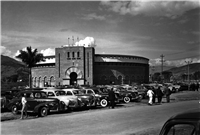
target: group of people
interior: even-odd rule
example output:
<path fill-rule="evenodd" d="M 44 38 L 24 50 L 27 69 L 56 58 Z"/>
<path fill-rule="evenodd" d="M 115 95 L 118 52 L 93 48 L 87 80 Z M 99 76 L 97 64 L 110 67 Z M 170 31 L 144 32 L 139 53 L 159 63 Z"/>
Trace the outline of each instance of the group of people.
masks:
<path fill-rule="evenodd" d="M 199 83 L 197 82 L 195 83 L 190 84 L 190 87 L 192 91 L 198 91 L 199 87 Z"/>
<path fill-rule="evenodd" d="M 170 98 L 171 92 L 169 88 L 168 89 L 167 85 L 164 85 L 163 87 L 156 85 L 153 87 L 153 86 L 147 91 L 147 95 L 149 98 L 148 105 L 154 105 L 152 104 L 156 103 L 156 97 L 157 99 L 157 103 L 160 104 L 162 103 L 162 99 L 165 94 L 166 96 L 166 100 L 169 104 L 170 100 Z"/>

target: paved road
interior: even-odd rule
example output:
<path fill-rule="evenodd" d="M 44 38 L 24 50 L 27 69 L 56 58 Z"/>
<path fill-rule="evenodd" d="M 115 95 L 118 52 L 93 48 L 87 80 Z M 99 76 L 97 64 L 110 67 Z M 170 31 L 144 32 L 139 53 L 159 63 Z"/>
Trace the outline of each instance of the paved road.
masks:
<path fill-rule="evenodd" d="M 170 103 L 165 103 L 161 105 L 149 106 L 145 105 L 139 106 L 134 106 L 123 108 L 125 107 L 121 107 L 114 109 L 104 109 L 89 111 L 69 113 L 65 114 L 53 115 L 49 115 L 48 117 L 42 118 L 22 120 L 17 120 L 1 122 L 1 134 L 3 135 L 7 134 L 9 135 L 13 134 L 30 135 L 38 134 L 36 135 L 45 135 L 49 134 L 56 135 L 60 134 L 71 135 L 69 134 L 75 135 L 79 134 L 84 135 L 103 134 L 126 135 L 135 133 L 137 134 L 138 132 L 156 128 L 160 129 L 166 120 L 173 115 L 183 111 L 195 109 L 200 108 L 198 100 L 194 100 L 190 101 L 186 101 Z"/>

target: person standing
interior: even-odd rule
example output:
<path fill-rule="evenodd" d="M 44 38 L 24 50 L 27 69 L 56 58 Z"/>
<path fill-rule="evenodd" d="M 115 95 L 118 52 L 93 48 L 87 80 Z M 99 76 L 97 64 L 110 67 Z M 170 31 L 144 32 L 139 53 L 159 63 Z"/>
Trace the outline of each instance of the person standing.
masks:
<path fill-rule="evenodd" d="M 162 102 L 162 98 L 164 94 L 163 93 L 160 86 L 159 86 L 157 90 L 157 94 L 158 102 L 160 105 Z"/>
<path fill-rule="evenodd" d="M 164 92 L 166 96 L 166 102 L 169 103 L 170 101 L 170 96 L 172 92 L 171 91 L 166 85 L 164 88 Z"/>
<path fill-rule="evenodd" d="M 152 90 L 154 94 L 153 93 L 152 103 L 156 103 L 155 102 L 157 96 L 157 92 L 156 91 L 158 90 L 153 87 L 151 87 Z"/>
<path fill-rule="evenodd" d="M 115 106 L 115 93 L 112 87 L 109 91 L 108 95 L 109 97 L 108 96 L 109 100 L 109 109 L 111 106 L 113 110 Z"/>
<path fill-rule="evenodd" d="M 22 107 L 21 114 L 21 118 L 19 119 L 23 119 L 24 117 L 23 116 L 25 112 L 25 118 L 27 118 L 28 117 L 27 112 L 27 104 L 26 93 L 25 93 L 23 94 L 22 95 L 22 100 L 21 98 Z"/>
<path fill-rule="evenodd" d="M 195 86 L 195 90 L 198 91 L 199 89 L 199 82 L 196 82 Z"/>
<path fill-rule="evenodd" d="M 154 93 L 150 88 L 147 92 L 147 96 L 149 97 L 148 105 L 152 105 L 154 103 L 152 102 Z"/>

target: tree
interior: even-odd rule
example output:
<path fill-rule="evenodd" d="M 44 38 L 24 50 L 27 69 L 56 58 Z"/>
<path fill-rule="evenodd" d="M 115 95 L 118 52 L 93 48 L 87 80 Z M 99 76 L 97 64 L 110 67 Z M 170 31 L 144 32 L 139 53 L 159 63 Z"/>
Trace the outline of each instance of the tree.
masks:
<path fill-rule="evenodd" d="M 37 63 L 41 61 L 45 61 L 44 58 L 43 54 L 42 53 L 38 53 L 37 49 L 32 50 L 32 48 L 31 47 L 27 47 L 26 50 L 27 51 L 21 50 L 20 49 L 20 54 L 17 56 L 15 57 L 22 60 L 22 62 L 26 64 L 27 68 L 29 68 L 29 87 L 32 88 L 32 75 L 31 71 L 32 67 L 34 67 L 36 64 Z"/>

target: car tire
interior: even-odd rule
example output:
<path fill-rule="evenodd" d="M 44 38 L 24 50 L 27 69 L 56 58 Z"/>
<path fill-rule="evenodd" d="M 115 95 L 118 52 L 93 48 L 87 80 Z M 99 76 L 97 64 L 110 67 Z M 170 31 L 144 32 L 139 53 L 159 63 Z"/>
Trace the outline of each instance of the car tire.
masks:
<path fill-rule="evenodd" d="M 100 104 L 102 107 L 106 107 L 108 105 L 108 101 L 106 99 L 102 99 L 100 102 Z"/>
<path fill-rule="evenodd" d="M 46 107 L 41 107 L 41 109 L 39 111 L 39 116 L 44 117 L 48 115 L 48 108 Z"/>
<path fill-rule="evenodd" d="M 123 98 L 123 100 L 125 103 L 129 103 L 131 99 L 129 99 L 131 98 L 127 96 Z"/>
<path fill-rule="evenodd" d="M 14 114 L 18 114 L 19 112 L 19 111 L 16 105 L 13 105 L 11 109 L 12 113 Z"/>

